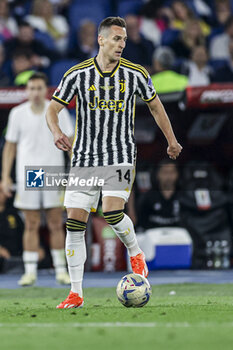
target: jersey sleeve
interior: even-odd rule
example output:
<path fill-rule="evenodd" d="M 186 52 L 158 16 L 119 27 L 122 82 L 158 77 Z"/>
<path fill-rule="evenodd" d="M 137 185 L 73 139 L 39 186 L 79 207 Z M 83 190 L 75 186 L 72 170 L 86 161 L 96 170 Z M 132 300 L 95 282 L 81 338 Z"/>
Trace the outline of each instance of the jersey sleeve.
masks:
<path fill-rule="evenodd" d="M 12 109 L 9 115 L 6 134 L 5 139 L 10 142 L 15 143 L 16 143 L 19 141 L 20 131 L 20 125 L 19 114 L 13 109 Z"/>
<path fill-rule="evenodd" d="M 77 72 L 76 70 L 72 71 L 72 67 L 70 70 L 65 73 L 60 83 L 54 93 L 52 97 L 54 100 L 66 106 L 69 104 L 72 99 L 77 93 L 77 83 L 76 85 L 77 77 Z"/>
<path fill-rule="evenodd" d="M 59 114 L 59 124 L 62 131 L 63 132 L 69 137 L 73 136 L 74 135 L 74 131 L 75 127 L 73 122 L 72 121 L 71 117 L 67 109 L 65 107 Z"/>
<path fill-rule="evenodd" d="M 137 92 L 136 92 L 145 102 L 149 102 L 153 100 L 156 96 L 156 91 L 152 82 L 152 80 L 149 74 L 143 67 L 140 73 L 137 77 Z"/>

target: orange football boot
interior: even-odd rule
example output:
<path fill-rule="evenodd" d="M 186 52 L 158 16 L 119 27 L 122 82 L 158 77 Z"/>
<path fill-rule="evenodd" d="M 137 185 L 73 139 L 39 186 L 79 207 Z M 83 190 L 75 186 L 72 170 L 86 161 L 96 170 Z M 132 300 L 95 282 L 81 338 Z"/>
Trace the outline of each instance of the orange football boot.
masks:
<path fill-rule="evenodd" d="M 148 268 L 145 260 L 145 256 L 143 252 L 136 255 L 137 256 L 130 257 L 130 261 L 133 272 L 133 273 L 143 275 L 146 279 L 148 275 Z"/>
<path fill-rule="evenodd" d="M 84 299 L 80 297 L 78 293 L 75 293 L 71 291 L 70 292 L 67 298 L 56 307 L 57 309 L 74 308 L 79 308 L 83 307 L 84 303 Z"/>

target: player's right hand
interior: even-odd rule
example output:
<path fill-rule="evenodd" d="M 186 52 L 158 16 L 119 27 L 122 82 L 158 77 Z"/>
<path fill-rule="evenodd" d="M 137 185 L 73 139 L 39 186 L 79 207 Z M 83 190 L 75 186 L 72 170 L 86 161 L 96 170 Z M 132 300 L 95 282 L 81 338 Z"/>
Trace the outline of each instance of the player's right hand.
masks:
<path fill-rule="evenodd" d="M 69 139 L 66 135 L 62 133 L 57 133 L 59 134 L 54 134 L 54 142 L 57 148 L 64 151 L 70 151 L 72 148 L 72 146 Z"/>
<path fill-rule="evenodd" d="M 6 178 L 8 179 L 3 179 L 1 182 L 1 187 L 4 194 L 7 198 L 13 197 L 12 196 L 12 192 L 13 182 L 11 178 Z"/>

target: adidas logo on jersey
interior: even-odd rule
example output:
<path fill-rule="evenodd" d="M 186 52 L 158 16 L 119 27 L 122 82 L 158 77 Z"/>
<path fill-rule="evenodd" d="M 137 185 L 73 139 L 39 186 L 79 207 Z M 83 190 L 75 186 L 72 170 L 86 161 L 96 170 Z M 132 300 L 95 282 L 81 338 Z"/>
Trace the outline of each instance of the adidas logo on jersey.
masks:
<path fill-rule="evenodd" d="M 87 90 L 90 91 L 96 91 L 96 89 L 94 85 L 91 85 L 89 89 Z"/>

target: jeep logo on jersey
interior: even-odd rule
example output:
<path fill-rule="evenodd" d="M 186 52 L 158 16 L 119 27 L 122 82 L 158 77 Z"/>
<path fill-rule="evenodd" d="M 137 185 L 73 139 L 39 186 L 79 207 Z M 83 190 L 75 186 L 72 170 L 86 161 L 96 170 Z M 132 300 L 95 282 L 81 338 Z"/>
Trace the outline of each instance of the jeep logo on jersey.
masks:
<path fill-rule="evenodd" d="M 109 100 L 99 99 L 99 97 L 94 97 L 93 100 L 93 102 L 89 102 L 89 104 L 88 104 L 90 109 L 93 110 L 99 109 L 102 110 L 108 109 L 113 111 L 114 110 L 116 111 L 114 112 L 124 111 L 125 105 L 125 104 L 124 100 Z"/>

